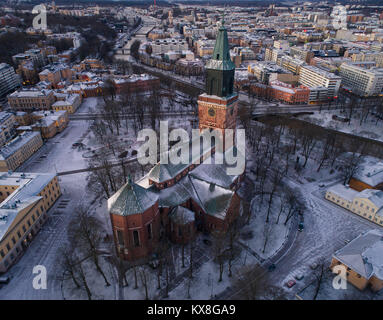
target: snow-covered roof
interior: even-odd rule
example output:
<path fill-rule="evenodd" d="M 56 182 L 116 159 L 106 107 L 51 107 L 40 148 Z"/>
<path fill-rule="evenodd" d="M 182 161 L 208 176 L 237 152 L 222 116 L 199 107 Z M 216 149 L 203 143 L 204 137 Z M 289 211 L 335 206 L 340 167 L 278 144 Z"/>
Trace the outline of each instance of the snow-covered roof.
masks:
<path fill-rule="evenodd" d="M 185 225 L 187 224 L 195 221 L 195 213 L 190 210 L 186 208 L 181 206 L 178 206 L 173 209 L 169 215 L 170 220 L 173 222 L 180 225 Z"/>
<path fill-rule="evenodd" d="M 358 194 L 359 199 L 360 198 L 366 198 L 379 208 L 383 207 L 383 191 L 379 190 L 371 189 L 366 189 L 362 191 Z"/>
<path fill-rule="evenodd" d="M 158 194 L 151 189 L 146 189 L 135 183 L 128 181 L 125 185 L 118 190 L 112 197 L 108 199 L 108 209 L 111 213 L 120 215 L 125 216 L 135 214 L 142 213 L 148 209 L 156 203 L 158 199 Z"/>
<path fill-rule="evenodd" d="M 9 142 L 0 149 L 0 160 L 4 160 L 6 159 L 13 154 L 23 146 L 37 136 L 41 136 L 39 132 L 24 132 Z"/>
<path fill-rule="evenodd" d="M 374 229 L 360 235 L 344 247 L 336 252 L 335 252 L 333 256 L 347 266 L 368 280 L 373 276 L 375 276 L 381 280 L 383 280 L 383 231 L 381 230 Z"/>
<path fill-rule="evenodd" d="M 17 187 L 0 205 L 0 218 L 0 229 L 0 241 L 16 217 L 19 211 L 36 202 L 42 198 L 38 195 L 54 178 L 56 174 L 36 173 L 28 173 L 15 172 L 11 173 L 3 173 L 0 177 L 0 186 L 13 186 Z"/>
<path fill-rule="evenodd" d="M 378 160 L 378 159 L 371 157 L 365 157 L 363 164 L 362 164 L 358 170 L 358 171 L 354 176 L 354 178 L 359 180 L 373 187 L 377 186 L 378 184 L 383 183 L 383 162 Z"/>
<path fill-rule="evenodd" d="M 359 192 L 347 186 L 345 186 L 342 184 L 338 184 L 331 186 L 327 191 L 340 197 L 351 202 L 352 202 L 355 197 L 359 195 Z"/>

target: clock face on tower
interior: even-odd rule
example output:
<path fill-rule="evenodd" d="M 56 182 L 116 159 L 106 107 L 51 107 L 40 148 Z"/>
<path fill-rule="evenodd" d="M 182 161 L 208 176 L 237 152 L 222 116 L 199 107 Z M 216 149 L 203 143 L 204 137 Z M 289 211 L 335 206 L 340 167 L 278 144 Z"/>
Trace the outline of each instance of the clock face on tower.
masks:
<path fill-rule="evenodd" d="M 209 108 L 208 111 L 209 116 L 214 117 L 215 115 L 215 109 L 213 108 Z"/>

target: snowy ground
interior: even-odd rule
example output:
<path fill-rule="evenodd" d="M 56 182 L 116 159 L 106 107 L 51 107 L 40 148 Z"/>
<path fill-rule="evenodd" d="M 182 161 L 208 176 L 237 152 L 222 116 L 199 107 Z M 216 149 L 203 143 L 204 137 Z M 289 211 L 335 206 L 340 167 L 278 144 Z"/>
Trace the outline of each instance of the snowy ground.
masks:
<path fill-rule="evenodd" d="M 342 113 L 341 110 L 322 110 L 321 112 L 317 111 L 312 115 L 299 116 L 300 119 L 308 121 L 321 126 L 327 128 L 333 129 L 338 131 L 355 135 L 379 141 L 383 141 L 383 127 L 381 121 L 377 122 L 377 118 L 374 116 L 369 116 L 366 122 L 360 123 L 360 117 L 357 115 L 351 119 L 351 123 L 347 123 L 331 119 L 333 115 L 337 115 L 343 117 L 348 117 L 347 113 Z"/>

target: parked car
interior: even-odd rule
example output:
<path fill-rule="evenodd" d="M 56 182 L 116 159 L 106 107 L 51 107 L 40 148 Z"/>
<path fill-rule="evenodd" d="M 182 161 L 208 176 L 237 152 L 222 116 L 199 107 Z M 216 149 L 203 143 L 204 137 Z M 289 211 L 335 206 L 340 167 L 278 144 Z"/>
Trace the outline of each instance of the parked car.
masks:
<path fill-rule="evenodd" d="M 268 268 L 268 271 L 271 272 L 275 270 L 276 268 L 275 264 L 271 264 Z"/>
<path fill-rule="evenodd" d="M 294 280 L 289 280 L 286 284 L 286 285 L 288 288 L 292 288 L 296 283 L 296 281 Z"/>
<path fill-rule="evenodd" d="M 299 281 L 303 279 L 304 277 L 305 276 L 301 273 L 299 273 L 295 275 L 295 279 Z"/>
<path fill-rule="evenodd" d="M 318 264 L 316 263 L 312 263 L 310 266 L 311 269 L 314 270 L 318 267 Z"/>
<path fill-rule="evenodd" d="M 7 276 L 3 276 L 1 277 L 0 278 L 0 284 L 8 284 L 10 280 L 11 279 Z"/>
<path fill-rule="evenodd" d="M 303 222 L 300 222 L 298 227 L 298 231 L 302 232 L 304 228 L 304 226 Z"/>
<path fill-rule="evenodd" d="M 324 183 L 322 183 L 318 185 L 320 186 L 318 187 L 322 188 L 326 186 Z"/>

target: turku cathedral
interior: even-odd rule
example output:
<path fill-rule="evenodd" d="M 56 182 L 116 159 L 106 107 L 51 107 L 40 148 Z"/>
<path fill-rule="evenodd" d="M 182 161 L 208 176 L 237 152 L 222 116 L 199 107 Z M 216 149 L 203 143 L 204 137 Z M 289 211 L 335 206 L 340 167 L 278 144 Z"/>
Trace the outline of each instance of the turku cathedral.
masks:
<path fill-rule="evenodd" d="M 198 232 L 212 232 L 216 230 L 227 230 L 230 225 L 240 212 L 240 198 L 237 194 L 242 175 L 227 175 L 227 164 L 215 164 L 213 158 L 217 153 L 214 146 L 200 151 L 199 165 L 194 160 L 187 164 L 166 164 L 159 162 L 141 179 L 134 182 L 130 180 L 108 200 L 108 211 L 110 215 L 116 250 L 121 258 L 129 261 L 138 260 L 150 257 L 156 250 L 158 244 L 162 237 L 167 237 L 175 243 L 186 243 L 195 237 Z M 219 29 L 212 59 L 206 64 L 206 93 L 201 94 L 198 98 L 199 128 L 203 133 L 217 128 L 225 138 L 225 129 L 236 129 L 237 107 L 238 95 L 233 91 L 235 67 L 230 58 L 227 32 L 223 20 Z M 224 144 L 223 149 L 227 150 L 236 146 Z M 212 158 L 211 164 L 203 163 L 208 157 Z"/>

